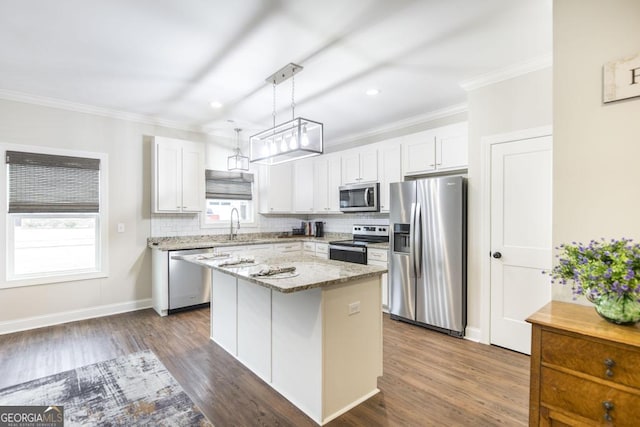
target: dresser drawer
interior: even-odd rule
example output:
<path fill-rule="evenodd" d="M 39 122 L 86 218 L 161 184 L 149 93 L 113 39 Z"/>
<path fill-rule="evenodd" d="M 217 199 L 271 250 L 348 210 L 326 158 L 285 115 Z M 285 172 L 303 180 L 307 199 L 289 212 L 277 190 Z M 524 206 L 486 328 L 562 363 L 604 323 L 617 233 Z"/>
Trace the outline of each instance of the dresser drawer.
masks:
<path fill-rule="evenodd" d="M 619 426 L 637 426 L 640 419 L 640 395 L 627 392 L 581 378 L 549 368 L 543 367 L 541 373 L 542 386 L 540 392 L 540 404 L 544 407 L 557 409 L 569 414 L 574 414 L 592 420 L 596 423 L 607 425 L 605 417 L 607 413 L 611 418 L 612 425 Z M 607 411 L 604 404 L 610 405 L 611 409 Z"/>
<path fill-rule="evenodd" d="M 584 373 L 598 378 L 633 387 L 640 388 L 640 351 L 629 348 L 627 349 L 615 344 L 607 344 L 599 341 L 566 335 L 543 330 L 542 334 L 541 359 L 543 364 L 560 366 L 572 370 Z"/>

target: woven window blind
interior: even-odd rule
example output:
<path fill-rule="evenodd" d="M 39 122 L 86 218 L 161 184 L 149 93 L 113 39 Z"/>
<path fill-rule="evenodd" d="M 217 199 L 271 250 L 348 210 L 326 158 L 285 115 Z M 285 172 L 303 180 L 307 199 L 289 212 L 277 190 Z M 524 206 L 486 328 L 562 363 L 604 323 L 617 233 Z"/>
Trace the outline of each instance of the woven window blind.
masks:
<path fill-rule="evenodd" d="M 206 188 L 206 199 L 213 199 L 252 200 L 252 184 L 254 180 L 253 174 L 248 173 L 224 171 L 205 170 Z"/>
<path fill-rule="evenodd" d="M 99 212 L 99 197 L 100 159 L 95 159 L 24 152 L 6 151 L 6 162 L 9 168 L 9 213 L 80 213 Z"/>

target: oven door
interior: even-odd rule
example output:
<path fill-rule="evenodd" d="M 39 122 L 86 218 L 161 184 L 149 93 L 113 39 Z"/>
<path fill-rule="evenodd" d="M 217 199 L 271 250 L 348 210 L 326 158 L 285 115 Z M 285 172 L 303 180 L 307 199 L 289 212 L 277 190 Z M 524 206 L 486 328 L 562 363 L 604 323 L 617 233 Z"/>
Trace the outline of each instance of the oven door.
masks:
<path fill-rule="evenodd" d="M 370 183 L 366 184 L 349 185 L 339 187 L 340 209 L 343 212 L 379 212 L 379 199 L 378 195 L 379 191 L 379 183 Z"/>
<path fill-rule="evenodd" d="M 349 246 L 335 245 L 329 244 L 329 259 L 361 264 L 367 264 L 367 247 L 355 247 Z"/>

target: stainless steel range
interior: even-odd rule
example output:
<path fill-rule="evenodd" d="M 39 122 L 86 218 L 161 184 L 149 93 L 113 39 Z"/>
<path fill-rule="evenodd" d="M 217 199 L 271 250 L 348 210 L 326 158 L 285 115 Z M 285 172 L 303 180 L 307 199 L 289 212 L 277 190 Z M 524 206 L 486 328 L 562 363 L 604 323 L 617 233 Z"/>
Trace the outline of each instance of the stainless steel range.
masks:
<path fill-rule="evenodd" d="M 352 240 L 333 241 L 329 243 L 329 259 L 362 264 L 367 264 L 367 246 L 372 243 L 389 242 L 389 225 L 354 225 L 352 229 Z"/>

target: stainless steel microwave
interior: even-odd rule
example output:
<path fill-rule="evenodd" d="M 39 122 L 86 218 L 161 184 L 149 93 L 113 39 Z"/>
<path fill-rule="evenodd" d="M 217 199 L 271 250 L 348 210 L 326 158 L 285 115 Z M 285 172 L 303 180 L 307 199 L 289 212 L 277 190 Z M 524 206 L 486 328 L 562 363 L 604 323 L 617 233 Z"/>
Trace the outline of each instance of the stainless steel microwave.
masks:
<path fill-rule="evenodd" d="M 340 211 L 345 212 L 379 212 L 380 208 L 379 199 L 379 183 L 368 183 L 364 184 L 354 184 L 339 187 L 340 207 Z"/>

